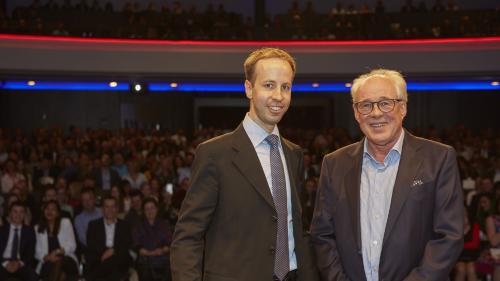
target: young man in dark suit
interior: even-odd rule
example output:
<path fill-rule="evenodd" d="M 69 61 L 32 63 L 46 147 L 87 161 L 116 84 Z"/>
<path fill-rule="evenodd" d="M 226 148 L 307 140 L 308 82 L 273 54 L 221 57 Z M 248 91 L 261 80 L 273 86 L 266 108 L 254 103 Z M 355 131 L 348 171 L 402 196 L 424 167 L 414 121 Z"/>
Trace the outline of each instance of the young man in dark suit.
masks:
<path fill-rule="evenodd" d="M 26 208 L 21 202 L 13 202 L 9 208 L 8 222 L 0 228 L 0 252 L 1 256 L 0 275 L 0 280 L 6 280 L 9 278 L 16 278 L 25 281 L 36 281 L 37 277 L 34 268 L 34 256 L 36 240 L 34 229 L 32 227 L 23 224 L 26 213 Z"/>
<path fill-rule="evenodd" d="M 122 220 L 117 218 L 118 208 L 118 203 L 114 197 L 104 197 L 102 206 L 103 218 L 91 221 L 88 226 L 87 235 L 87 246 L 85 250 L 85 256 L 87 268 L 86 275 L 87 280 L 92 281 L 102 280 L 111 281 L 123 280 L 128 274 L 128 269 L 131 264 L 131 259 L 129 252 L 132 243 L 130 226 Z"/>
<path fill-rule="evenodd" d="M 244 65 L 246 78 L 245 89 L 251 107 L 241 125 L 232 132 L 200 144 L 197 149 L 191 175 L 191 183 L 183 203 L 175 230 L 171 253 L 171 264 L 174 281 L 210 280 L 215 281 L 269 281 L 273 280 L 308 281 L 317 281 L 317 273 L 312 258 L 308 235 L 303 229 L 299 195 L 302 191 L 303 155 L 301 148 L 280 136 L 277 125 L 290 105 L 292 84 L 295 73 L 295 60 L 283 50 L 272 48 L 264 48 L 255 51 L 247 58 Z"/>

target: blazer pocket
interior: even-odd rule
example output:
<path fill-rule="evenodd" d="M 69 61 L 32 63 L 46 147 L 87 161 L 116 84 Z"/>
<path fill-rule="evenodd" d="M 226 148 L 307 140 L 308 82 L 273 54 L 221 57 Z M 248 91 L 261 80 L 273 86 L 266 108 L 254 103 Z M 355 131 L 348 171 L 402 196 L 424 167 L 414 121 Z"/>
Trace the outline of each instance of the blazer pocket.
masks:
<path fill-rule="evenodd" d="M 410 198 L 417 201 L 426 200 L 433 195 L 433 190 L 434 182 L 432 181 L 425 181 L 421 184 L 418 184 L 410 187 L 411 189 L 410 194 Z"/>
<path fill-rule="evenodd" d="M 227 277 L 214 273 L 206 272 L 205 270 L 204 274 L 203 281 L 237 281 L 237 280 L 233 278 Z"/>

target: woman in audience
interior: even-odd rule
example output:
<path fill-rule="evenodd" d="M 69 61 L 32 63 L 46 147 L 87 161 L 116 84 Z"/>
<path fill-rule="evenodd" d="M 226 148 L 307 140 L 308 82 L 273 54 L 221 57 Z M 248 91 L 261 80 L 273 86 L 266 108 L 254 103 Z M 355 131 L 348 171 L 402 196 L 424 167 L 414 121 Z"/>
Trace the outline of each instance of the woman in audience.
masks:
<path fill-rule="evenodd" d="M 42 210 L 43 213 L 39 224 L 35 226 L 36 238 L 35 258 L 39 261 L 37 268 L 37 272 L 43 281 L 59 281 L 61 280 L 74 281 L 78 280 L 78 272 L 77 259 L 75 255 L 76 243 L 72 224 L 68 218 L 62 218 L 60 208 L 56 200 L 50 200 L 43 205 Z"/>
<path fill-rule="evenodd" d="M 125 210 L 123 197 L 123 193 L 119 186 L 113 185 L 110 190 L 110 195 L 115 198 L 118 204 L 118 216 L 121 220 L 122 219 L 125 217 Z"/>
<path fill-rule="evenodd" d="M 478 281 L 475 268 L 475 263 L 479 256 L 480 250 L 480 227 L 478 223 L 474 223 L 469 217 L 467 210 L 464 210 L 464 248 L 459 258 L 455 268 L 455 281 Z"/>
<path fill-rule="evenodd" d="M 138 253 L 137 265 L 137 269 L 140 281 L 159 280 L 166 281 L 170 281 L 171 277 L 169 259 L 170 245 L 172 237 L 171 229 L 166 221 L 158 218 L 158 202 L 153 198 L 146 198 L 143 202 L 143 211 L 144 217 L 142 222 L 136 225 L 133 234 L 134 244 L 135 248 Z"/>

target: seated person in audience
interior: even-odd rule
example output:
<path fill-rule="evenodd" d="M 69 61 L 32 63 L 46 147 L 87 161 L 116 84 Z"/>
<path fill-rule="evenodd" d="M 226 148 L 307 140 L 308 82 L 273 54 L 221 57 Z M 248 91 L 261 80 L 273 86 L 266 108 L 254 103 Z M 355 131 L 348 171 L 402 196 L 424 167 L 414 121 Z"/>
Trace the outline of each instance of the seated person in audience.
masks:
<path fill-rule="evenodd" d="M 171 276 L 169 258 L 169 253 L 172 235 L 170 227 L 166 221 L 158 217 L 158 202 L 153 198 L 146 198 L 143 203 L 143 209 L 144 219 L 134 228 L 133 237 L 135 249 L 138 253 L 137 266 L 139 281 L 162 280 L 171 280 Z"/>
<path fill-rule="evenodd" d="M 36 240 L 34 231 L 32 227 L 23 224 L 24 218 L 26 214 L 26 208 L 21 202 L 13 202 L 8 209 L 8 220 L 0 229 L 0 252 L 1 256 L 0 273 L 0 280 L 7 280 L 10 278 L 16 278 L 23 281 L 36 281 L 37 279 L 36 274 L 33 268 L 35 246 Z"/>
<path fill-rule="evenodd" d="M 143 194 L 138 190 L 132 190 L 130 193 L 131 207 L 125 217 L 125 221 L 133 228 L 140 222 L 142 214 L 142 208 Z"/>
<path fill-rule="evenodd" d="M 76 242 L 72 225 L 70 219 L 61 217 L 60 208 L 58 202 L 53 200 L 44 203 L 42 209 L 43 213 L 39 223 L 35 228 L 36 236 L 36 244 L 35 257 L 39 262 L 37 268 L 37 272 L 43 281 L 62 280 L 78 280 L 78 270 L 77 259 L 75 255 L 76 246 Z"/>
<path fill-rule="evenodd" d="M 56 187 L 53 185 L 46 185 L 42 187 L 43 191 L 41 201 L 41 206 L 36 208 L 38 212 L 32 214 L 33 218 L 33 224 L 38 224 L 38 223 L 41 219 L 43 215 L 43 213 L 42 209 L 45 203 L 49 202 L 50 201 L 58 201 L 58 196 Z M 71 219 L 72 218 L 70 213 L 64 210 L 60 209 L 60 213 L 61 217 L 69 218 Z"/>
<path fill-rule="evenodd" d="M 477 281 L 478 279 L 476 273 L 475 267 L 475 263 L 479 257 L 480 251 L 480 227 L 478 223 L 474 222 L 470 216 L 470 213 L 464 208 L 464 247 L 455 267 L 455 276 L 454 281 Z"/>
<path fill-rule="evenodd" d="M 83 209 L 81 213 L 76 216 L 75 221 L 75 228 L 79 243 L 84 247 L 87 245 L 87 241 L 86 236 L 89 222 L 98 219 L 102 217 L 102 212 L 100 208 L 96 206 L 96 197 L 93 188 L 86 188 L 81 191 L 81 204 Z"/>
<path fill-rule="evenodd" d="M 93 171 L 93 177 L 97 185 L 105 191 L 110 191 L 111 187 L 120 184 L 120 176 L 115 170 L 111 168 L 111 160 L 108 154 L 104 153 L 101 158 L 101 167 Z"/>
<path fill-rule="evenodd" d="M 128 268 L 131 264 L 131 259 L 129 253 L 132 241 L 130 228 L 127 223 L 122 220 L 117 218 L 118 208 L 118 203 L 114 197 L 108 196 L 103 199 L 103 218 L 92 221 L 89 224 L 87 234 L 87 245 L 85 253 L 87 268 L 86 277 L 87 281 L 95 281 L 99 280 L 114 281 L 122 280 L 128 276 Z"/>
<path fill-rule="evenodd" d="M 34 170 L 33 179 L 33 183 L 35 187 L 36 187 L 40 186 L 43 178 L 51 178 L 54 182 L 57 175 L 57 170 L 52 164 L 52 160 L 48 157 L 44 157 L 40 163 L 40 167 Z"/>
<path fill-rule="evenodd" d="M 492 256 L 495 262 L 494 265 L 493 280 L 496 281 L 500 280 L 500 254 L 493 255 L 493 253 L 497 253 L 500 252 L 500 202 L 497 201 L 496 206 L 494 213 L 486 218 L 486 234 L 489 242 L 492 249 L 494 249 L 492 252 Z"/>

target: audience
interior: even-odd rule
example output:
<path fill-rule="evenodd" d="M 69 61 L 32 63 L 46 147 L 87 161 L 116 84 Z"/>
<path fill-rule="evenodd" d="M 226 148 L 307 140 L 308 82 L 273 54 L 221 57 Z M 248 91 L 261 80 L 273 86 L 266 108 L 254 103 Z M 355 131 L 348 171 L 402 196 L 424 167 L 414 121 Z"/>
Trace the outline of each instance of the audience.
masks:
<path fill-rule="evenodd" d="M 345 7 L 340 0 L 332 5 L 331 11 L 317 11 L 310 0 L 302 7 L 295 0 L 287 13 L 265 18 L 263 26 L 256 26 L 251 18 L 229 11 L 221 4 L 216 9 L 211 3 L 204 10 L 192 5 L 188 7 L 183 6 L 179 0 L 158 8 L 152 4 L 141 6 L 140 2 L 126 3 L 121 11 L 115 10 L 111 3 L 102 4 L 95 0 L 90 7 L 83 1 L 72 6 L 69 0 L 62 7 L 53 0 L 42 6 L 39 0 L 34 0 L 33 5 L 16 7 L 11 15 L 0 17 L 0 27 L 3 33 L 63 36 L 148 39 L 191 40 L 253 40 L 257 39 L 276 40 L 361 40 L 384 39 L 465 37 L 494 36 L 500 34 L 499 10 L 462 10 L 451 0 L 446 5 L 439 0 L 428 10 L 424 0 L 417 6 L 409 0 L 401 7 L 400 11 L 389 11 L 381 0 L 372 2 L 373 8 L 367 2 L 357 7 L 353 3 Z"/>
<path fill-rule="evenodd" d="M 0 270 L 0 276 L 29 276 L 29 268 L 35 268 L 35 243 L 38 249 L 43 246 L 43 251 L 37 250 L 38 267 L 41 278 L 63 274 L 74 278 L 74 264 L 83 264 L 84 276 L 89 280 L 128 277 L 129 271 L 113 272 L 112 268 L 134 268 L 142 281 L 162 273 L 155 266 L 161 263 L 164 270 L 169 270 L 165 258 L 181 204 L 189 186 L 191 166 L 197 144 L 212 137 L 223 134 L 224 130 L 205 128 L 187 134 L 182 131 L 171 133 L 167 131 L 146 131 L 135 129 L 121 129 L 115 132 L 99 129 L 82 130 L 73 127 L 67 133 L 60 129 L 36 129 L 31 136 L 19 130 L 0 129 L 0 176 L 11 175 L 14 169 L 19 176 L 15 184 L 7 188 L 1 187 L 0 201 L 4 215 L 0 224 L 0 251 L 3 255 L 3 266 Z M 416 128 L 411 130 L 414 134 L 453 145 L 456 149 L 464 190 L 465 204 L 468 210 L 468 221 L 464 230 L 466 234 L 465 249 L 455 269 L 454 280 L 484 280 L 496 267 L 493 253 L 498 245 L 495 237 L 497 229 L 491 225 L 500 212 L 496 207 L 500 201 L 499 165 L 500 161 L 500 133 L 491 129 L 474 132 L 459 126 L 441 131 L 431 128 Z M 304 219 L 307 225 L 313 211 L 321 161 L 325 154 L 358 140 L 343 129 L 329 128 L 317 131 L 312 129 L 279 128 L 283 135 L 305 148 L 302 198 Z M 14 234 L 9 228 L 13 221 L 11 209 L 17 210 L 21 205 L 23 225 L 46 224 L 49 219 L 43 206 L 49 206 L 51 226 L 37 234 L 39 242 L 33 237 L 31 259 L 26 255 L 28 249 L 21 249 L 21 262 L 11 262 L 11 247 L 2 243 L 10 243 Z M 61 234 L 63 225 L 73 224 L 77 238 L 76 249 L 69 251 L 57 233 Z M 102 187 L 112 176 L 95 177 L 96 171 L 101 171 L 106 166 L 108 173 L 118 175 L 118 180 L 113 179 L 108 190 Z M 59 247 L 64 248 L 66 264 L 56 259 Z M 60 246 L 49 246 L 49 236 L 58 237 Z M 128 250 L 133 250 L 137 258 L 133 264 Z M 66 176 L 70 165 L 74 176 Z M 147 238 L 159 234 L 158 239 Z M 112 228 L 118 235 L 111 236 Z M 60 219 L 60 228 L 54 229 Z M 28 234 L 23 229 L 21 236 Z"/>

